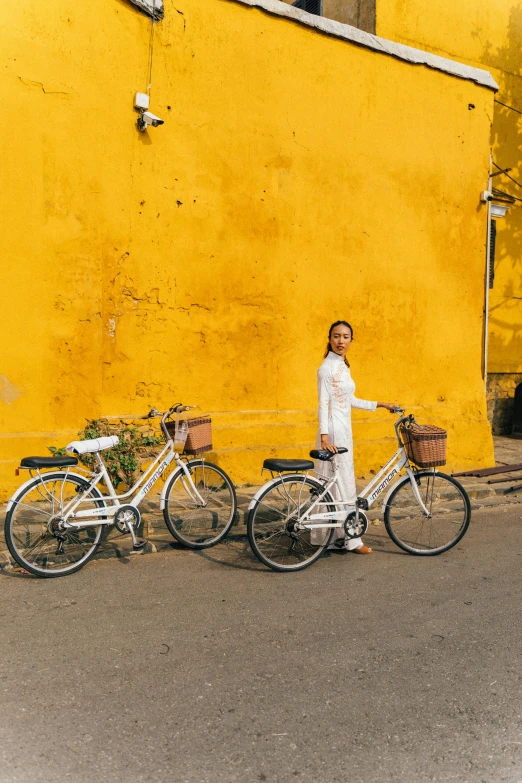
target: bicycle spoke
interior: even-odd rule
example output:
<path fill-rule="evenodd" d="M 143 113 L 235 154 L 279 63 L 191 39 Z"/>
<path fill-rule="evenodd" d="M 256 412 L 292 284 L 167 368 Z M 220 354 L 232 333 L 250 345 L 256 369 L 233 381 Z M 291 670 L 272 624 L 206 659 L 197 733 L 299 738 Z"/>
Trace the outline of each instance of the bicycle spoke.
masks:
<path fill-rule="evenodd" d="M 52 536 L 47 532 L 46 535 L 42 534 L 28 547 L 24 548 L 24 554 L 27 556 L 31 554 L 34 551 L 41 541 L 45 540 L 54 539 L 54 536 Z M 21 540 L 19 544 L 22 544 Z"/>
<path fill-rule="evenodd" d="M 5 527 L 6 539 L 10 553 L 22 567 L 37 575 L 50 576 L 71 573 L 90 559 L 98 545 L 102 530 L 102 525 L 65 529 L 61 521 L 67 510 L 77 500 L 79 486 L 84 490 L 84 497 L 93 507 L 105 505 L 97 489 L 91 488 L 84 479 L 64 474 L 44 474 L 29 485 L 21 499 L 15 503 L 6 517 Z"/>
<path fill-rule="evenodd" d="M 322 490 L 315 480 L 307 476 L 304 480 L 291 477 L 283 477 L 279 482 L 268 487 L 250 513 L 248 521 L 248 536 L 253 549 L 260 560 L 275 570 L 297 570 L 308 565 L 320 556 L 330 538 L 330 529 L 303 526 L 302 517 L 317 498 L 307 495 L 307 491 L 316 493 Z M 296 522 L 300 524 L 299 529 L 294 529 Z M 327 499 L 333 502 L 329 495 Z"/>
<path fill-rule="evenodd" d="M 415 554 L 438 554 L 454 546 L 465 532 L 469 524 L 470 512 L 469 501 L 462 487 L 451 478 L 439 473 L 419 473 L 416 477 L 419 493 L 425 507 L 429 513 L 428 518 L 420 507 L 413 491 L 409 480 L 399 484 L 390 496 L 385 513 L 385 521 L 388 532 L 395 543 L 406 551 Z"/>
<path fill-rule="evenodd" d="M 26 508 L 30 509 L 35 513 L 43 514 L 49 518 L 53 516 L 51 512 L 43 510 L 44 509 L 35 508 L 34 505 L 31 505 L 17 501 L 15 501 L 16 506 L 20 508 Z"/>
<path fill-rule="evenodd" d="M 236 500 L 233 486 L 217 466 L 206 463 L 191 466 L 190 481 L 184 473 L 175 475 L 167 489 L 164 512 L 164 516 L 167 526 L 176 539 L 188 546 L 199 548 L 212 545 L 222 538 L 228 531 L 233 522 L 236 509 Z M 201 499 L 197 498 L 196 491 Z"/>

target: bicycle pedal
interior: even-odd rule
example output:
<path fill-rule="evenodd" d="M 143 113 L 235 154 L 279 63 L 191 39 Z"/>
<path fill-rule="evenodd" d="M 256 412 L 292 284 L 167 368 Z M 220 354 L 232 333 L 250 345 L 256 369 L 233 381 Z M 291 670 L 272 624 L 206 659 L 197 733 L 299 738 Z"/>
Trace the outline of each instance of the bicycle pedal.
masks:
<path fill-rule="evenodd" d="M 347 539 L 345 538 L 343 539 L 338 539 L 334 542 L 334 546 L 339 549 L 345 549 L 347 546 Z"/>
<path fill-rule="evenodd" d="M 144 538 L 143 540 L 139 539 L 137 539 L 135 543 L 133 545 L 133 550 L 136 551 L 142 551 L 145 547 L 148 542 Z"/>

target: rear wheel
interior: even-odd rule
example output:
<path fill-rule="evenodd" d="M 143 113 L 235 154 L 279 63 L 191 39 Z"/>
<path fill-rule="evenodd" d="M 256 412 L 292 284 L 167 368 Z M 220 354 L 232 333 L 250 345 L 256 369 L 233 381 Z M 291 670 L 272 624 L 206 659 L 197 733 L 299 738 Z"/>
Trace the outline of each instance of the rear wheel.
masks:
<path fill-rule="evenodd" d="M 201 549 L 215 545 L 226 536 L 233 524 L 237 507 L 235 488 L 227 474 L 219 467 L 203 460 L 194 460 L 187 463 L 192 481 L 205 505 L 201 504 L 185 474 L 180 468 L 170 478 L 165 494 L 164 519 L 171 534 L 182 544 L 193 549 Z"/>
<path fill-rule="evenodd" d="M 309 566 L 321 556 L 331 540 L 333 529 L 324 527 L 300 528 L 298 521 L 325 489 L 321 483 L 306 475 L 286 475 L 270 484 L 257 500 L 250 511 L 247 524 L 249 542 L 259 560 L 276 571 L 297 571 Z M 328 506 L 320 505 L 313 512 L 336 511 L 335 505 Z M 327 493 L 323 498 L 326 503 L 334 503 L 331 495 Z"/>
<path fill-rule="evenodd" d="M 429 514 L 428 518 L 421 508 L 413 491 L 408 475 L 398 484 L 391 494 L 385 510 L 384 519 L 387 531 L 394 543 L 406 552 L 416 555 L 437 555 L 450 549 L 460 541 L 468 529 L 471 517 L 471 507 L 467 493 L 457 480 L 442 473 L 431 471 L 421 471 L 415 474 L 415 479 L 420 496 Z"/>
<path fill-rule="evenodd" d="M 23 568 L 36 576 L 55 577 L 71 574 L 79 569 L 92 558 L 100 542 L 103 525 L 90 526 L 81 528 L 64 528 L 62 522 L 65 508 L 81 496 L 85 499 L 79 507 L 83 510 L 106 507 L 101 494 L 94 486 L 89 489 L 89 483 L 81 477 L 58 472 L 37 477 L 13 503 L 5 518 L 5 538 L 9 551 L 16 562 Z"/>

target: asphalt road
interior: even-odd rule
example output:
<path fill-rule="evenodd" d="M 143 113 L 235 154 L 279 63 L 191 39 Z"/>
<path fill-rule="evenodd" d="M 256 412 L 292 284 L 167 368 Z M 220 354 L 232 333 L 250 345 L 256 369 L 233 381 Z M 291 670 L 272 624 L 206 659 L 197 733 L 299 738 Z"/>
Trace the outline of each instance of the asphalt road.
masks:
<path fill-rule="evenodd" d="M 2 687 L 0 778 L 1 783 L 84 782 L 247 783 L 261 781 L 321 783 L 417 783 L 432 782 L 493 783 L 522 781 L 521 682 L 521 625 L 522 504 L 475 512 L 471 529 L 457 548 L 437 558 L 415 558 L 401 553 L 385 536 L 382 527 L 373 527 L 365 540 L 377 549 L 373 556 L 334 553 L 297 574 L 274 574 L 252 558 L 246 542 L 236 541 L 199 553 L 175 549 L 165 553 L 93 562 L 73 576 L 49 580 L 2 575 L 0 682 Z"/>

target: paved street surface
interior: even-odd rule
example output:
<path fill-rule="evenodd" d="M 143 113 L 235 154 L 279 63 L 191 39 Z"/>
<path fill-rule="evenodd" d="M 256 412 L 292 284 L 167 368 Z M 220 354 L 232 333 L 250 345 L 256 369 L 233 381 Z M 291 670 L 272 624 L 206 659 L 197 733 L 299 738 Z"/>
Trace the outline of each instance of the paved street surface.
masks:
<path fill-rule="evenodd" d="M 437 558 L 414 558 L 398 551 L 377 524 L 365 539 L 377 550 L 372 557 L 333 553 L 299 574 L 274 574 L 253 559 L 243 538 L 198 554 L 174 548 L 151 556 L 139 555 L 95 561 L 73 576 L 46 581 L 2 571 L 0 676 L 3 693 L 0 727 L 2 783 L 57 782 L 251 783 L 260 781 L 322 783 L 451 783 L 520 783 L 522 779 L 521 685 L 521 624 L 522 504 L 476 510 L 469 532 L 457 548 Z"/>

